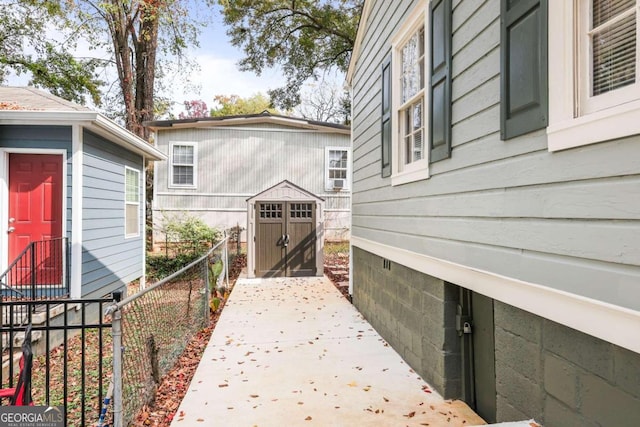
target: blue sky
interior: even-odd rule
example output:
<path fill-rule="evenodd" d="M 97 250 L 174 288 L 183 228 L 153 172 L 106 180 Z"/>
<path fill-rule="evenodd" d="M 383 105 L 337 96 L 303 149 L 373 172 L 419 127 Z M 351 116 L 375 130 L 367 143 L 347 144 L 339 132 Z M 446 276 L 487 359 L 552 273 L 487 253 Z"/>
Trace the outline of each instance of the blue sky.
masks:
<path fill-rule="evenodd" d="M 190 56 L 200 65 L 200 71 L 190 75 L 191 82 L 202 87 L 199 94 L 182 86 L 177 87 L 174 91 L 174 99 L 180 103 L 185 100 L 202 99 L 210 108 L 213 104 L 213 97 L 218 94 L 231 95 L 235 94 L 243 97 L 247 97 L 259 92 L 266 94 L 267 90 L 275 88 L 284 84 L 284 79 L 278 69 L 266 70 L 260 77 L 252 73 L 238 71 L 236 63 L 243 57 L 242 52 L 230 44 L 222 18 L 217 7 L 213 16 L 213 22 L 200 34 L 200 48 L 190 52 Z"/>

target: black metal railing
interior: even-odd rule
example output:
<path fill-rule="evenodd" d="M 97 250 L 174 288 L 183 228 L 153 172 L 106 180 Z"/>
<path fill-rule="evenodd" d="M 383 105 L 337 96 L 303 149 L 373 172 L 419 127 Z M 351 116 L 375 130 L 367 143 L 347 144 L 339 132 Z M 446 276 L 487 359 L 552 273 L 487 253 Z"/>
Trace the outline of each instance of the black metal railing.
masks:
<path fill-rule="evenodd" d="M 105 309 L 114 302 L 112 298 L 103 299 L 16 301 L 3 302 L 1 308 L 3 321 L 0 327 L 2 363 L 0 375 L 0 388 L 14 387 L 20 370 L 19 361 L 22 340 L 28 325 L 32 326 L 31 338 L 34 357 L 31 372 L 31 393 L 34 404 L 59 407 L 65 411 L 66 426 L 93 426 L 97 423 L 111 380 L 113 354 L 111 318 L 104 315 Z M 38 305 L 38 311 L 34 310 L 34 305 Z"/>
<path fill-rule="evenodd" d="M 69 264 L 70 246 L 66 237 L 31 242 L 9 266 L 5 272 L 0 276 L 0 293 L 3 301 L 65 298 L 69 296 Z"/>

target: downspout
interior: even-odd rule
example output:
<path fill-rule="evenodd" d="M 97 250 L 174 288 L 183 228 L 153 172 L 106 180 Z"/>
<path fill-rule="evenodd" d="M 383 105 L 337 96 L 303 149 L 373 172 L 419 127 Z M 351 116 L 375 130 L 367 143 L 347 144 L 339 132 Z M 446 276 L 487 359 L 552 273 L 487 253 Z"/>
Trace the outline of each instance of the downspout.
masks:
<path fill-rule="evenodd" d="M 142 156 L 142 162 L 141 177 L 142 181 L 141 185 L 142 189 L 142 231 L 141 229 L 142 243 L 141 247 L 142 255 L 142 265 L 141 272 L 142 274 L 139 280 L 139 285 L 140 289 L 146 289 L 146 244 L 147 232 L 146 228 L 147 222 L 146 189 L 147 184 L 146 180 L 147 176 L 147 164 L 148 162 L 145 156 Z"/>
<path fill-rule="evenodd" d="M 349 81 L 348 85 L 349 95 L 351 99 L 350 108 L 351 124 L 350 139 L 351 157 L 350 155 L 351 162 L 351 166 L 350 170 L 351 174 L 350 180 L 351 184 L 350 201 L 349 218 L 350 230 L 349 234 L 351 242 L 351 238 L 353 234 L 353 196 L 354 192 L 353 167 L 354 160 L 353 159 L 354 155 L 353 130 L 353 125 L 352 125 L 354 116 L 353 114 L 354 110 L 353 93 L 353 89 Z M 353 292 L 354 288 L 353 281 L 353 252 L 351 243 L 349 245 L 349 285 L 348 290 L 351 302 L 353 302 Z"/>

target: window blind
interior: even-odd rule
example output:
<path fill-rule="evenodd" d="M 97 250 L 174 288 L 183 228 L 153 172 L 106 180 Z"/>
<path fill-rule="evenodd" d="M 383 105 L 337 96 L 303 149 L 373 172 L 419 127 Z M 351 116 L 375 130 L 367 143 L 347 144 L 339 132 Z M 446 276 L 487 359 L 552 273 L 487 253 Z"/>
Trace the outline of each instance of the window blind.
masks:
<path fill-rule="evenodd" d="M 595 96 L 635 83 L 636 79 L 636 28 L 637 24 L 636 9 L 636 0 L 592 0 L 592 22 L 590 34 L 592 42 L 592 95 Z"/>

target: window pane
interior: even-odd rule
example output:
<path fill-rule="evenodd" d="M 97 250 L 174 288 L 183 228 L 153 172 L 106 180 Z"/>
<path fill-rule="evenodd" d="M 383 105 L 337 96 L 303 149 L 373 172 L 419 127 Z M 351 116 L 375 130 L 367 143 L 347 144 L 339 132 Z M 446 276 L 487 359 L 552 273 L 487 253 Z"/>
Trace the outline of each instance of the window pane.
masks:
<path fill-rule="evenodd" d="M 636 17 L 634 13 L 594 34 L 592 42 L 593 56 L 593 68 L 592 95 L 598 95 L 625 86 L 635 83 L 636 79 Z"/>
<path fill-rule="evenodd" d="M 424 158 L 424 141 L 423 98 L 421 98 L 402 111 L 404 125 L 401 131 L 404 138 L 405 150 L 405 164 L 407 164 Z"/>
<path fill-rule="evenodd" d="M 424 28 L 421 28 L 409 39 L 402 49 L 402 101 L 403 103 L 418 93 L 424 86 Z"/>
<path fill-rule="evenodd" d="M 192 165 L 194 161 L 194 146 L 174 145 L 173 148 L 173 164 L 185 164 Z"/>
<path fill-rule="evenodd" d="M 173 166 L 173 184 L 178 185 L 193 185 L 194 181 L 193 180 L 193 166 Z"/>
<path fill-rule="evenodd" d="M 414 134 L 414 145 L 413 149 L 414 157 L 414 162 L 423 158 L 423 136 L 422 138 L 423 133 L 422 130 L 420 130 Z"/>
<path fill-rule="evenodd" d="M 127 202 L 139 202 L 139 172 L 131 169 L 125 169 L 125 197 Z"/>
<path fill-rule="evenodd" d="M 593 23 L 592 28 L 595 28 L 605 23 L 611 19 L 635 6 L 636 0 L 593 0 L 592 9 L 592 17 Z"/>
<path fill-rule="evenodd" d="M 127 204 L 125 208 L 125 233 L 128 235 L 135 234 L 139 234 L 139 204 Z"/>

